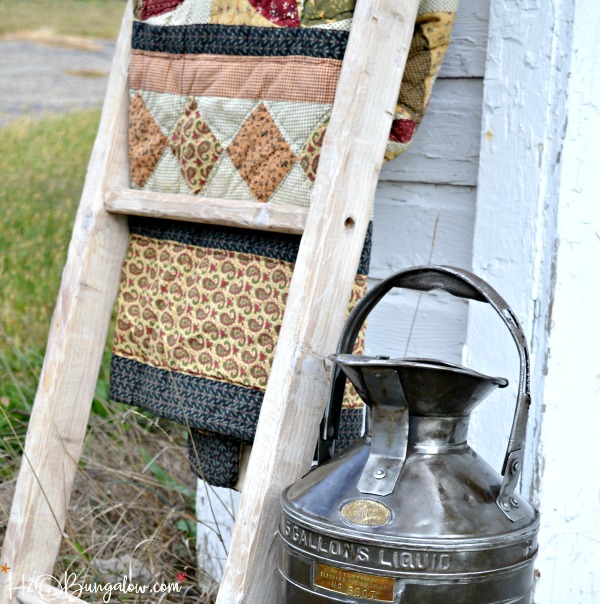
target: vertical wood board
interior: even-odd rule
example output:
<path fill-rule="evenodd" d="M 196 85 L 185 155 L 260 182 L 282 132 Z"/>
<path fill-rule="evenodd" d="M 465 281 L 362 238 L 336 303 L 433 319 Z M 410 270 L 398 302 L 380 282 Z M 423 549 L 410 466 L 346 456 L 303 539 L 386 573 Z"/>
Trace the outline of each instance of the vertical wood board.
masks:
<path fill-rule="evenodd" d="M 483 107 L 482 132 L 473 256 L 473 270 L 497 289 L 513 308 L 530 339 L 533 372 L 536 377 L 532 384 L 534 398 L 530 422 L 532 428 L 539 420 L 541 402 L 536 395 L 543 369 L 546 337 L 545 317 L 550 281 L 553 236 L 544 226 L 555 221 L 557 163 L 564 126 L 564 95 L 561 91 L 568 72 L 564 39 L 560 35 L 559 9 L 548 10 L 536 1 L 528 11 L 508 0 L 492 3 Z M 510 345 L 500 354 L 489 342 L 499 345 L 506 337 L 500 321 L 491 322 L 481 305 L 473 305 L 469 320 L 468 361 L 480 365 L 484 372 L 503 375 L 511 380 L 511 386 L 502 392 L 502 401 L 485 413 L 477 409 L 474 415 L 472 434 L 484 457 L 499 467 L 512 420 L 517 376 L 516 349 Z M 534 480 L 537 452 L 536 435 L 530 431 L 525 473 L 525 492 L 530 493 Z M 487 428 L 495 425 L 499 438 L 490 439 Z"/>
<path fill-rule="evenodd" d="M 572 364 L 580 352 L 576 343 L 593 342 L 598 325 L 589 319 L 584 293 L 574 294 L 579 276 L 586 274 L 593 251 L 598 251 L 598 234 L 585 236 L 593 219 L 588 207 L 583 221 L 574 206 L 586 207 L 583 175 L 592 173 L 589 153 L 596 152 L 597 128 L 589 124 L 576 133 L 581 116 L 598 113 L 592 72 L 598 67 L 597 38 L 592 24 L 599 11 L 597 4 L 496 1 L 492 5 L 484 97 L 483 128 L 473 259 L 474 270 L 499 290 L 515 311 L 527 333 L 532 354 L 532 401 L 522 491 L 541 507 L 540 551 L 535 564 L 539 571 L 533 601 L 550 604 L 575 601 L 588 604 L 598 600 L 598 580 L 588 561 L 598 559 L 597 479 L 589 473 L 594 438 L 587 428 L 595 424 L 584 399 L 593 394 L 591 375 L 577 375 L 583 364 Z M 478 311 L 469 314 L 468 358 L 488 366 L 484 370 L 516 379 L 511 363 L 516 353 L 511 342 L 505 347 L 497 331 Z M 477 450 L 498 468 L 512 418 L 515 390 L 513 385 L 501 402 L 476 414 L 471 432 Z M 564 145 L 565 133 L 576 132 L 568 150 Z M 556 398 L 543 399 L 556 387 L 561 388 Z M 584 427 L 573 403 L 586 418 Z M 579 316 L 578 322 L 570 324 L 571 312 Z M 574 45 L 578 30 L 586 32 Z M 578 250 L 585 252 L 577 265 Z M 578 330 L 583 339 L 572 340 Z"/>
<path fill-rule="evenodd" d="M 198 478 L 196 496 L 197 545 L 198 559 L 198 567 L 202 573 L 196 578 L 201 586 L 209 587 L 220 582 L 225 566 L 235 519 L 239 505 L 240 493 L 233 489 L 212 486 Z"/>
<path fill-rule="evenodd" d="M 600 419 L 600 284 L 598 264 L 600 257 L 600 208 L 597 191 L 599 159 L 598 140 L 600 136 L 600 80 L 597 75 L 600 64 L 600 47 L 596 26 L 600 11 L 598 3 L 584 0 L 572 5 L 573 13 L 562 14 L 573 18 L 572 31 L 563 25 L 562 35 L 572 35 L 569 77 L 566 90 L 565 116 L 567 120 L 560 157 L 560 179 L 556 220 L 556 231 L 547 327 L 548 339 L 544 367 L 546 374 L 541 395 L 544 408 L 540 426 L 540 450 L 541 464 L 537 494 L 541 513 L 540 552 L 536 565 L 540 575 L 535 592 L 535 602 L 551 604 L 570 602 L 593 604 L 600 601 L 600 515 L 598 511 L 600 487 L 598 426 Z"/>

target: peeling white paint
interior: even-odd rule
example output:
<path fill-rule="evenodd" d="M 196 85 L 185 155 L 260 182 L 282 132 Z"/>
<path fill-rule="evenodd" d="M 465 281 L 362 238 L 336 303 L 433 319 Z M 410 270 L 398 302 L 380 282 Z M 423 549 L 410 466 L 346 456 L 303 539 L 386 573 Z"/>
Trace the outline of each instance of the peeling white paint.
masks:
<path fill-rule="evenodd" d="M 600 600 L 597 562 L 600 558 L 598 457 L 600 450 L 595 430 L 599 417 L 600 390 L 596 376 L 600 373 L 600 321 L 598 317 L 600 243 L 591 226 L 600 224 L 595 182 L 597 178 L 600 92 L 598 81 L 599 56 L 595 28 L 600 6 L 588 0 L 550 3 L 498 1 L 492 3 L 484 93 L 483 135 L 479 171 L 473 258 L 473 269 L 497 288 L 513 307 L 525 327 L 532 351 L 532 404 L 523 490 L 540 508 L 542 520 L 534 601 L 539 604 L 592 604 Z M 510 342 L 500 342 L 487 317 L 475 308 L 469 315 L 467 361 L 489 371 L 493 366 L 514 379 L 516 365 L 497 349 L 511 350 Z M 497 465 L 501 460 L 511 419 L 513 398 L 496 399 L 476 415 L 471 436 L 477 449 Z M 500 439 L 488 426 L 500 426 Z"/>
<path fill-rule="evenodd" d="M 600 474 L 598 467 L 600 444 L 597 427 L 600 419 L 600 238 L 600 205 L 598 201 L 598 167 L 600 158 L 597 143 L 600 137 L 600 81 L 596 75 L 600 66 L 600 47 L 594 22 L 600 14 L 598 3 L 588 0 L 580 0 L 573 6 L 572 51 L 566 91 L 566 115 L 568 119 L 564 132 L 564 144 L 561 151 L 559 197 L 556 232 L 556 251 L 553 269 L 554 287 L 549 323 L 547 370 L 543 391 L 545 407 L 540 428 L 540 453 L 545 457 L 538 496 L 542 520 L 540 539 L 539 580 L 535 595 L 538 603 L 560 604 L 564 602 L 592 603 L 600 601 Z"/>

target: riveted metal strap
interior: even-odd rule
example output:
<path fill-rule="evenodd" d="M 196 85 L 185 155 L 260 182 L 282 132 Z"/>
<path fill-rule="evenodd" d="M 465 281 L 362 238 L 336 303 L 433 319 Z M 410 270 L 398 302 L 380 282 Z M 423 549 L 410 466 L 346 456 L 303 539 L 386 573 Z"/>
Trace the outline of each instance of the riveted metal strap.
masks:
<path fill-rule="evenodd" d="M 371 393 L 370 398 L 373 402 L 372 412 L 373 424 L 370 453 L 356 488 L 362 493 L 384 496 L 392 493 L 398 479 L 405 460 L 408 442 L 409 421 L 408 404 L 397 371 L 388 369 L 378 369 L 375 373 L 367 372 L 363 376 L 367 390 Z"/>

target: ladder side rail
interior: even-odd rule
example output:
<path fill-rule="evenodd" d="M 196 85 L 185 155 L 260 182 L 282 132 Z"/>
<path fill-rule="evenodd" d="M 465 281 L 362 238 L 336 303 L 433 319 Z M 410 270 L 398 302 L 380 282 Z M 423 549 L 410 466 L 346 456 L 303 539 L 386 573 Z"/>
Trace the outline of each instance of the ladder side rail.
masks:
<path fill-rule="evenodd" d="M 52 572 L 61 545 L 72 486 L 80 458 L 88 420 L 128 240 L 126 217 L 107 213 L 104 207 L 105 192 L 110 188 L 127 186 L 129 181 L 127 150 L 128 97 L 127 80 L 131 36 L 132 6 L 130 1 L 127 7 L 118 39 L 98 133 L 89 164 L 87 176 L 75 222 L 56 306 L 52 319 L 43 367 L 28 428 L 24 452 L 0 558 L 9 563 L 12 572 L 0 574 L 0 604 L 15 601 L 20 583 Z"/>

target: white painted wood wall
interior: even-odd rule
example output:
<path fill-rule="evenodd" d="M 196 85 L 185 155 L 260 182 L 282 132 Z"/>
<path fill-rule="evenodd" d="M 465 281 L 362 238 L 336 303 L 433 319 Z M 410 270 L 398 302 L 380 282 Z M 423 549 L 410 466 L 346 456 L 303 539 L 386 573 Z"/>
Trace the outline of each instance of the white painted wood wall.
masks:
<path fill-rule="evenodd" d="M 600 17 L 600 6 L 591 0 L 567 1 L 551 4 L 537 0 L 462 0 L 449 50 L 426 115 L 408 153 L 383 167 L 377 194 L 370 278 L 373 283 L 404 267 L 431 262 L 470 268 L 497 288 L 516 311 L 530 339 L 534 396 L 522 490 L 542 511 L 542 524 L 534 601 L 538 604 L 593 604 L 600 601 L 600 572 L 595 571 L 600 557 L 597 423 L 599 418 L 600 298 L 600 206 L 593 192 L 595 171 L 594 146 L 600 135 L 597 117 L 600 111 L 599 56 L 592 16 Z M 499 471 L 512 419 L 518 363 L 513 343 L 490 309 L 440 294 L 421 295 L 396 289 L 371 314 L 367 335 L 367 353 L 438 357 L 510 379 L 513 387 L 493 394 L 474 415 L 469 442 Z M 207 491 L 198 489 L 198 515 L 203 523 L 226 525 L 236 505 L 227 491 L 218 494 L 229 501 L 230 512 L 221 510 L 216 496 L 207 507 Z M 200 553 L 201 564 L 219 578 L 227 545 L 212 538 L 210 528 Z M 585 279 L 595 286 L 594 295 L 583 297 L 579 289 Z"/>

